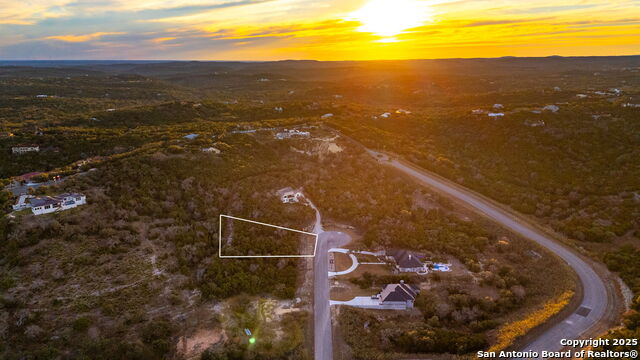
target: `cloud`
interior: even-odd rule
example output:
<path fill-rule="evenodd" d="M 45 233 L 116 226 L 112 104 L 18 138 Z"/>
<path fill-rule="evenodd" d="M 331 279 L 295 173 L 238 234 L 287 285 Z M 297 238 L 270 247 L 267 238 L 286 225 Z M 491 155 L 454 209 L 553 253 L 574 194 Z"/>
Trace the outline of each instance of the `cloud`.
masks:
<path fill-rule="evenodd" d="M 531 14 L 550 13 L 563 12 L 577 10 L 587 9 L 599 6 L 602 4 L 577 4 L 575 5 L 558 5 L 546 6 L 523 8 L 518 8 L 510 9 L 506 12 L 514 14 Z"/>
<path fill-rule="evenodd" d="M 95 32 L 95 33 L 80 35 L 62 35 L 52 36 L 46 37 L 46 39 L 57 40 L 68 42 L 84 42 L 101 38 L 105 36 L 118 35 L 126 34 L 123 32 Z"/>
<path fill-rule="evenodd" d="M 434 8 L 434 21 L 396 36 L 394 43 L 381 43 L 379 35 L 357 32 L 360 22 L 343 20 L 366 0 L 28 0 L 0 0 L 0 58 L 59 58 L 182 59 L 225 59 L 254 60 L 287 58 L 346 59 L 419 58 L 450 55 L 460 56 L 473 47 L 470 55 L 481 56 L 476 50 L 482 48 L 490 56 L 509 55 L 508 49 L 513 50 L 513 55 L 523 54 L 532 55 L 525 48 L 537 51 L 565 54 L 561 50 L 574 45 L 565 39 L 574 37 L 582 52 L 591 47 L 591 54 L 607 54 L 619 44 L 629 44 L 640 20 L 640 10 L 632 0 L 605 3 L 601 0 L 530 0 L 526 2 L 511 0 L 423 0 Z M 582 40 L 589 37 L 603 40 L 594 45 Z M 553 48 L 562 41 L 563 48 Z M 489 52 L 493 48 L 500 48 L 499 52 Z"/>
<path fill-rule="evenodd" d="M 203 30 L 207 32 L 211 38 L 224 39 L 241 39 L 243 40 L 255 38 L 282 37 L 302 37 L 322 35 L 329 35 L 344 32 L 351 32 L 360 25 L 358 22 L 335 19 L 311 23 L 288 24 L 267 26 L 249 26 L 230 29 L 224 29 L 204 28 Z"/>
<path fill-rule="evenodd" d="M 136 13 L 140 18 L 149 19 L 147 18 L 156 19 L 168 18 L 192 14 L 210 10 L 222 9 L 243 6 L 272 2 L 276 0 L 239 0 L 237 1 L 231 1 L 219 3 L 195 5 L 159 8 L 155 8 L 137 11 Z"/>
<path fill-rule="evenodd" d="M 519 24 L 531 22 L 537 22 L 552 19 L 550 16 L 545 18 L 539 18 L 517 19 L 513 19 L 491 20 L 485 20 L 475 21 L 469 22 L 465 24 L 461 24 L 458 26 L 465 27 L 489 26 L 494 25 L 500 25 Z"/>

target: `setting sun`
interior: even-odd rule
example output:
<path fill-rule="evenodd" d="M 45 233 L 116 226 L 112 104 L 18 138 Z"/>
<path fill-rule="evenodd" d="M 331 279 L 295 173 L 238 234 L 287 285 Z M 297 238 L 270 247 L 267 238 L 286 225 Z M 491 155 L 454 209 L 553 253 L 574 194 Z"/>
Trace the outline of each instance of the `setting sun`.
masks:
<path fill-rule="evenodd" d="M 408 29 L 420 26 L 427 21 L 431 19 L 431 12 L 429 7 L 424 1 L 414 0 L 371 0 L 358 10 L 351 14 L 351 18 L 362 23 L 362 26 L 358 28 L 359 31 L 372 33 L 384 37 L 392 37 L 401 33 Z"/>

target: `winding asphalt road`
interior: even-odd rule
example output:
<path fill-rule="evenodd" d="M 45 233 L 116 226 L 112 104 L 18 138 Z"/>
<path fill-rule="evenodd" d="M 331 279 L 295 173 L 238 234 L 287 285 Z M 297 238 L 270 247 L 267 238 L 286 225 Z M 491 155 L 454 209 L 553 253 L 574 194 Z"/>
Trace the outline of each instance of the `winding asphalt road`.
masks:
<path fill-rule="evenodd" d="M 565 347 L 560 344 L 560 339 L 580 339 L 598 335 L 599 331 L 598 326 L 601 321 L 605 321 L 608 314 L 615 306 L 610 299 L 610 288 L 606 287 L 602 279 L 590 265 L 569 249 L 553 240 L 542 232 L 520 221 L 514 216 L 488 201 L 440 178 L 378 152 L 367 149 L 369 154 L 383 163 L 393 167 L 428 186 L 455 198 L 469 205 L 489 218 L 514 232 L 532 240 L 556 254 L 566 262 L 577 273 L 583 289 L 583 297 L 577 310 L 569 315 L 563 320 L 544 332 L 521 349 L 521 351 L 558 351 Z"/>

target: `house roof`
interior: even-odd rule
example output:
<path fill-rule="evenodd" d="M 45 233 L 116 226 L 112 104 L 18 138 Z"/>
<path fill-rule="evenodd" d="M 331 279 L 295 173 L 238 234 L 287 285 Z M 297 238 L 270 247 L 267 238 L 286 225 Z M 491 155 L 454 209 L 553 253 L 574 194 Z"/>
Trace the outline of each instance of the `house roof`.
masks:
<path fill-rule="evenodd" d="M 397 284 L 387 284 L 383 289 L 380 295 L 381 302 L 394 301 L 414 301 L 419 292 L 419 290 L 412 285 L 408 285 L 404 283 Z"/>
<path fill-rule="evenodd" d="M 41 196 L 43 197 L 38 197 L 31 199 L 31 206 L 36 207 L 48 205 L 57 204 L 61 202 L 61 199 L 56 198 L 48 196 Z"/>
<path fill-rule="evenodd" d="M 387 252 L 387 255 L 392 256 L 395 260 L 397 265 L 401 268 L 409 268 L 422 267 L 424 264 L 419 260 L 423 255 L 418 254 L 405 250 L 394 249 Z"/>
<path fill-rule="evenodd" d="M 56 196 L 54 197 L 57 198 L 62 199 L 66 197 L 80 197 L 85 195 L 78 193 L 64 193 Z"/>
<path fill-rule="evenodd" d="M 46 196 L 36 197 L 31 200 L 31 205 L 34 207 L 49 205 L 61 203 L 67 197 L 85 196 L 78 193 L 64 193 L 54 196 Z"/>

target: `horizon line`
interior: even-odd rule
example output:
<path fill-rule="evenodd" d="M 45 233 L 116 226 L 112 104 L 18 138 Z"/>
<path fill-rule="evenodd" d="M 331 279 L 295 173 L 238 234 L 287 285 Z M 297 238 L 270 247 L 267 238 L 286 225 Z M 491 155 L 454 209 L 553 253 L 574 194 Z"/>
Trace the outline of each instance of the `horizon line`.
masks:
<path fill-rule="evenodd" d="M 212 59 L 208 60 L 196 59 L 0 59 L 0 62 L 70 62 L 74 61 L 79 62 L 81 61 L 86 62 L 156 62 L 160 63 L 165 62 L 224 62 L 251 63 L 286 62 L 288 61 L 293 62 L 385 62 L 408 61 L 427 61 L 450 60 L 487 60 L 510 59 L 538 59 L 561 58 L 571 59 L 572 58 L 612 58 L 635 57 L 640 57 L 640 54 L 626 54 L 622 55 L 577 55 L 567 56 L 559 55 L 537 56 L 514 56 L 484 57 L 462 57 L 440 58 L 417 58 L 395 59 L 378 59 L 356 60 L 328 60 L 306 59 L 290 59 L 266 60 L 218 60 Z"/>

